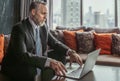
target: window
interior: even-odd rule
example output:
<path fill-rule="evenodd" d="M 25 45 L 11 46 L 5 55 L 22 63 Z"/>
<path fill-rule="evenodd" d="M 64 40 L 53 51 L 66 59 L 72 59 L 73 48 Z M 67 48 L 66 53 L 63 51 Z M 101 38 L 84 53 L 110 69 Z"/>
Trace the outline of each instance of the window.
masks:
<path fill-rule="evenodd" d="M 118 26 L 120 27 L 120 0 L 49 0 L 47 1 L 52 2 L 51 7 L 52 5 L 51 9 L 52 11 L 51 15 L 52 13 L 52 20 L 49 21 L 53 21 L 52 24 L 53 27 L 59 26 L 68 27 L 78 27 L 82 25 L 87 27 L 91 26 L 92 27 L 102 27 L 106 28 Z M 117 5 L 117 8 L 114 6 Z M 117 3 L 114 2 L 117 1 Z"/>
<path fill-rule="evenodd" d="M 118 14 L 118 27 L 120 27 L 120 0 L 117 1 L 118 5 L 117 3 L 118 8 L 117 6 Z"/>
<path fill-rule="evenodd" d="M 80 26 L 80 0 L 50 0 L 54 2 L 52 3 L 53 5 L 53 14 L 52 12 L 53 16 L 53 27 L 59 26 L 70 27 L 74 27 L 78 26 L 76 27 Z M 75 21 L 77 22 L 74 22 Z"/>
<path fill-rule="evenodd" d="M 114 20 L 115 22 L 114 7 L 114 0 L 83 0 L 83 25 L 86 26 L 90 26 L 105 27 L 115 27 Z M 104 3 L 106 4 L 103 4 Z"/>
<path fill-rule="evenodd" d="M 62 10 L 61 5 L 61 0 L 53 0 L 53 25 L 54 27 L 60 25 L 62 23 L 62 19 L 61 8 Z"/>

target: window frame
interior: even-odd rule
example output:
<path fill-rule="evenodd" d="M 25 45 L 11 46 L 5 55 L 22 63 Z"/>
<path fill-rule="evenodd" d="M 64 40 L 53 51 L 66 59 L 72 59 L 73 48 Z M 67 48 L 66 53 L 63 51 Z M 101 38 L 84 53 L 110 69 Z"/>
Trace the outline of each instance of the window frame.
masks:
<path fill-rule="evenodd" d="M 48 21 L 49 23 L 48 24 L 52 29 L 53 25 L 53 0 L 45 0 L 48 1 L 49 7 L 48 5 L 49 10 Z M 115 21 L 115 27 L 118 27 L 118 11 L 117 0 L 114 0 L 114 5 L 115 3 L 114 7 L 115 9 L 114 10 L 115 18 L 114 16 L 115 20 L 114 23 Z M 83 23 L 83 0 L 80 0 L 80 24 L 82 27 Z"/>

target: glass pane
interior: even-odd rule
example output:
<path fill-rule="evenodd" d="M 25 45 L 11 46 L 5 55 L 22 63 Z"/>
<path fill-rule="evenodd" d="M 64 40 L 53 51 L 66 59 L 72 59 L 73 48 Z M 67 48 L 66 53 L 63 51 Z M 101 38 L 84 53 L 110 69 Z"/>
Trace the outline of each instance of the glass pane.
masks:
<path fill-rule="evenodd" d="M 80 25 L 80 0 L 53 0 L 53 27 L 57 26 L 72 27 L 79 27 Z"/>
<path fill-rule="evenodd" d="M 118 5 L 117 3 L 118 7 L 118 9 L 117 7 L 118 11 L 118 27 L 120 27 L 120 0 L 117 1 Z"/>
<path fill-rule="evenodd" d="M 115 18 L 114 14 L 115 16 L 114 9 L 114 0 L 83 0 L 83 11 L 84 9 L 83 14 L 83 25 L 88 26 L 103 27 L 107 27 L 105 28 L 110 27 L 114 27 L 115 25 L 114 20 L 115 22 Z"/>

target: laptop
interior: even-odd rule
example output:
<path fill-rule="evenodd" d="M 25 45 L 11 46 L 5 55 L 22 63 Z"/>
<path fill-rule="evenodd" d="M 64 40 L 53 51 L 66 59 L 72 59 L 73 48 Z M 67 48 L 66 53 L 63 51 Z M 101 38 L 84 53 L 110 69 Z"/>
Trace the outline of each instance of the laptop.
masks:
<path fill-rule="evenodd" d="M 92 52 L 89 53 L 85 62 L 83 66 L 82 65 L 82 69 L 79 64 L 75 63 L 72 63 L 72 67 L 69 66 L 69 63 L 68 63 L 64 66 L 66 67 L 68 72 L 67 72 L 65 76 L 59 76 L 62 77 L 73 79 L 77 79 L 78 80 L 84 76 L 93 69 L 93 68 L 95 64 L 100 51 L 100 49 L 99 49 L 97 50 L 96 50 Z M 54 78 L 55 78 L 55 77 L 54 76 Z"/>

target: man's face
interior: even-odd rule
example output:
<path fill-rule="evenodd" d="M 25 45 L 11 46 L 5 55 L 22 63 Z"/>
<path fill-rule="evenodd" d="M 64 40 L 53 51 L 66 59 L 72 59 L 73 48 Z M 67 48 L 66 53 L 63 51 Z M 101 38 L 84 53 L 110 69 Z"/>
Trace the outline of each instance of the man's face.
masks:
<path fill-rule="evenodd" d="M 36 8 L 33 15 L 32 13 L 34 21 L 37 25 L 42 25 L 46 20 L 47 13 L 47 9 L 45 5 L 41 4 L 40 3 L 37 9 Z"/>

